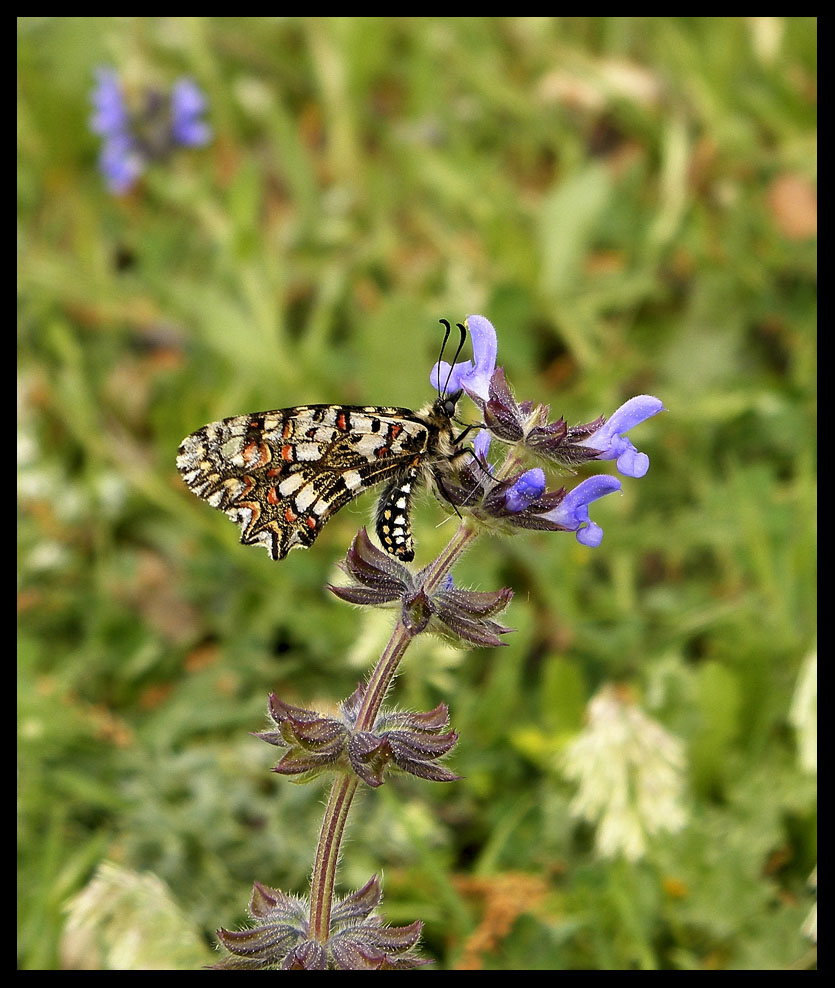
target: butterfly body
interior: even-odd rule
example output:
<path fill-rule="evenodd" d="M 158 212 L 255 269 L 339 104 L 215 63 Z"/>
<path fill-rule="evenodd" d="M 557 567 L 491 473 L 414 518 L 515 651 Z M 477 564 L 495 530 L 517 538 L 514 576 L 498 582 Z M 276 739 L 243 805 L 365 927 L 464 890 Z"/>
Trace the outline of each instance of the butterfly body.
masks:
<path fill-rule="evenodd" d="M 241 543 L 264 545 L 273 559 L 283 559 L 291 549 L 308 547 L 314 542 L 325 523 L 341 508 L 373 486 L 387 484 L 376 511 L 376 530 L 384 551 L 407 562 L 414 557 L 409 511 L 413 493 L 424 484 L 443 492 L 442 477 L 452 469 L 456 458 L 467 453 L 457 443 L 451 426 L 458 395 L 441 396 L 420 411 L 388 406 L 307 405 L 234 417 L 206 425 L 182 441 L 176 464 L 190 490 L 242 526 Z"/>

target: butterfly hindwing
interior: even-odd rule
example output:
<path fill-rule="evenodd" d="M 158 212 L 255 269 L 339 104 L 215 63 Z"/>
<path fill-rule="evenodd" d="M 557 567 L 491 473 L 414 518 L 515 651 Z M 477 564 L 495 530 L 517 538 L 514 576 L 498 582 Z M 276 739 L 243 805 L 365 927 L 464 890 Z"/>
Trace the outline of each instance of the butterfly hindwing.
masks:
<path fill-rule="evenodd" d="M 234 417 L 207 425 L 183 440 L 176 462 L 186 484 L 194 493 L 241 525 L 243 544 L 264 544 L 273 559 L 283 559 L 292 548 L 311 546 L 330 516 L 372 486 L 390 481 L 377 513 L 377 531 L 387 552 L 409 561 L 413 556 L 408 510 L 409 499 L 422 471 L 436 457 L 441 431 L 449 429 L 448 415 L 384 406 L 310 405 Z"/>

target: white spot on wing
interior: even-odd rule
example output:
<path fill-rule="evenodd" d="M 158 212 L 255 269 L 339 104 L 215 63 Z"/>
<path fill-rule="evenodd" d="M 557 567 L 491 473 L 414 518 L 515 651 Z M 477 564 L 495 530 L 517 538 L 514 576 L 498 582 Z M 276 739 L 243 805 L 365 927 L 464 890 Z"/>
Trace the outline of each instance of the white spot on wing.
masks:
<path fill-rule="evenodd" d="M 379 434 L 364 434 L 356 443 L 355 447 L 360 455 L 365 458 L 370 459 L 379 448 L 386 444 Z"/>
<path fill-rule="evenodd" d="M 287 476 L 278 485 L 278 492 L 284 497 L 286 497 L 293 493 L 303 485 L 304 481 L 303 475 L 299 472 Z"/>
<path fill-rule="evenodd" d="M 300 513 L 305 513 L 316 498 L 316 494 L 312 487 L 313 486 L 308 486 L 300 491 L 295 500 L 296 510 Z"/>
<path fill-rule="evenodd" d="M 314 461 L 320 459 L 320 446 L 316 443 L 300 443 L 295 448 L 295 456 L 298 461 Z"/>

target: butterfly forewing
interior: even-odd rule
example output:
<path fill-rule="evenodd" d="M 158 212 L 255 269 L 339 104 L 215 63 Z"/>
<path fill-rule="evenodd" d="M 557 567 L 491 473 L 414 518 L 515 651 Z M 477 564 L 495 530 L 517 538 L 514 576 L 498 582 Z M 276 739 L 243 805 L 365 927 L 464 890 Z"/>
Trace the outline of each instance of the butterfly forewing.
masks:
<path fill-rule="evenodd" d="M 451 452 L 449 416 L 438 403 L 419 414 L 407 409 L 383 406 L 310 405 L 234 417 L 204 426 L 181 443 L 177 464 L 185 482 L 194 493 L 241 525 L 243 544 L 264 544 L 273 559 L 282 559 L 292 548 L 310 546 L 333 513 L 369 488 L 390 481 L 377 515 L 377 530 L 386 551 L 409 561 L 413 556 L 408 510 L 409 497 L 424 468 L 433 470 L 439 457 L 446 462 Z"/>

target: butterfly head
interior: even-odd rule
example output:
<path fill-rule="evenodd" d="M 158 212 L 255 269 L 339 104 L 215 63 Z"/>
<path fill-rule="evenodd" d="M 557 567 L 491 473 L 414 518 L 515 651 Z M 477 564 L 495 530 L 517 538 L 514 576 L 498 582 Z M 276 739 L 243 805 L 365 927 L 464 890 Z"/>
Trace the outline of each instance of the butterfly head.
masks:
<path fill-rule="evenodd" d="M 463 394 L 462 389 L 450 394 L 441 393 L 435 402 L 435 407 L 438 413 L 451 420 L 455 414 L 458 402 Z"/>

